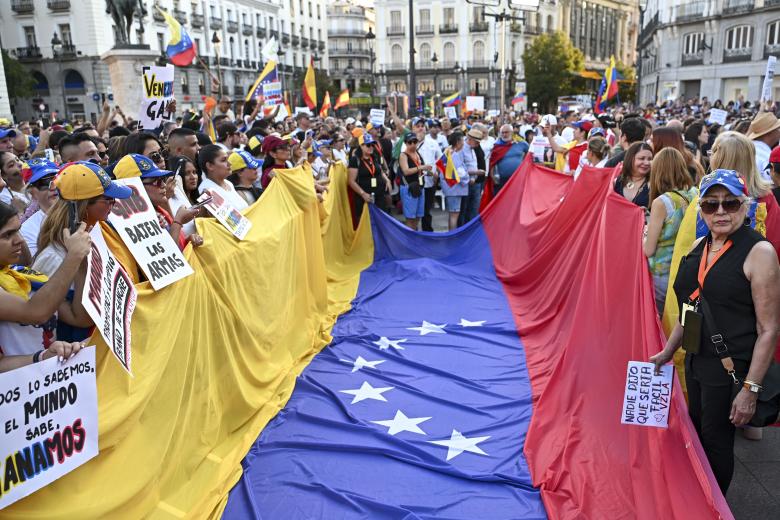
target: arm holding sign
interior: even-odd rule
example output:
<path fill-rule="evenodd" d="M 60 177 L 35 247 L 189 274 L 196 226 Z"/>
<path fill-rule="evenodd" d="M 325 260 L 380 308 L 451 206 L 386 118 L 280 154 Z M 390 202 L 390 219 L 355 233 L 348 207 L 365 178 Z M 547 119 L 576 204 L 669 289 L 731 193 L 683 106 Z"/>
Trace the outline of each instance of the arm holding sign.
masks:
<path fill-rule="evenodd" d="M 75 296 L 71 301 L 67 300 L 62 302 L 58 309 L 58 319 L 72 326 L 85 328 L 93 326 L 94 323 L 86 310 L 83 306 L 81 298 Z M 82 295 L 86 279 L 87 271 L 86 262 L 82 262 L 80 266 L 74 282 L 74 295 Z"/>
<path fill-rule="evenodd" d="M 80 351 L 85 346 L 79 342 L 73 342 L 55 341 L 46 350 L 41 353 L 34 355 L 4 356 L 0 355 L 0 373 L 5 372 L 31 364 L 35 362 L 56 357 L 66 360 Z M 34 358 L 38 356 L 37 360 Z"/>

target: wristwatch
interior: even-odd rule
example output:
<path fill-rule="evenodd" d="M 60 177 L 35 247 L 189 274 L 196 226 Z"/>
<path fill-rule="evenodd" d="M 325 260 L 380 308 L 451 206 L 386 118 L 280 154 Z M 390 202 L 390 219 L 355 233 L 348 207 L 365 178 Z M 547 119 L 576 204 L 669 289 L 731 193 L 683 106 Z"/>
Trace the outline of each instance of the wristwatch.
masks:
<path fill-rule="evenodd" d="M 747 389 L 749 392 L 757 394 L 761 392 L 764 388 L 762 386 L 752 381 L 748 381 L 746 380 L 743 384 L 743 388 Z"/>

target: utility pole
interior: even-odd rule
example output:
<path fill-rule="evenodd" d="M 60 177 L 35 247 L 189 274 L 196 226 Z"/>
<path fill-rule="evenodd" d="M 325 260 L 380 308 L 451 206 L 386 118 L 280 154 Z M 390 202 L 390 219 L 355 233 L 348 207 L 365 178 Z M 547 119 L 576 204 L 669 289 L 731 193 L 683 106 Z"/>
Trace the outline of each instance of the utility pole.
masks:
<path fill-rule="evenodd" d="M 413 13 L 414 11 L 413 0 L 409 0 L 409 43 L 410 47 L 409 54 L 410 59 L 409 66 L 409 98 L 410 111 L 412 114 L 417 115 L 417 95 L 415 69 L 414 27 L 414 18 Z"/>
<path fill-rule="evenodd" d="M 507 25 L 507 21 L 517 21 L 524 22 L 524 17 L 519 17 L 511 15 L 506 9 L 503 9 L 501 13 L 489 13 L 485 12 L 483 16 L 493 18 L 498 22 L 502 22 L 501 49 L 501 71 L 500 76 L 501 80 L 500 93 L 500 110 L 504 110 L 505 106 L 506 92 L 506 47 Z"/>

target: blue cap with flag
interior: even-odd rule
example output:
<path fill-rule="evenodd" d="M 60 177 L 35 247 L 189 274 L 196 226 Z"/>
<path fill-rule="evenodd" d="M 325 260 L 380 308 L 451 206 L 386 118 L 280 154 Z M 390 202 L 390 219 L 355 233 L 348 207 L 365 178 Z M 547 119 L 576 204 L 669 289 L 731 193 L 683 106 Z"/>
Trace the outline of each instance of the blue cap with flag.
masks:
<path fill-rule="evenodd" d="M 16 132 L 17 131 L 12 128 L 0 128 L 0 139 L 3 139 L 8 137 L 12 138 L 16 137 Z"/>
<path fill-rule="evenodd" d="M 30 178 L 27 180 L 28 184 L 33 184 L 43 178 L 56 175 L 60 169 L 58 165 L 43 158 L 35 158 L 27 161 L 28 166 L 32 171 Z"/>
<path fill-rule="evenodd" d="M 700 196 L 704 196 L 712 188 L 716 186 L 722 186 L 728 190 L 732 195 L 737 196 L 745 195 L 745 184 L 743 180 L 736 171 L 725 169 L 718 169 L 703 177 L 700 184 Z"/>

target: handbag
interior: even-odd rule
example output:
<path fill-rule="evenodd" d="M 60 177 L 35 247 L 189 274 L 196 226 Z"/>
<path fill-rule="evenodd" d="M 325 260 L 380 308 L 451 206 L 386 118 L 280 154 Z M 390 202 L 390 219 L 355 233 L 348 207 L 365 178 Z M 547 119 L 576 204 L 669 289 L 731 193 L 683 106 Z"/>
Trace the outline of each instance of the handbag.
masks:
<path fill-rule="evenodd" d="M 756 410 L 748 424 L 751 426 L 759 428 L 771 425 L 779 421 L 780 409 L 780 365 L 774 362 L 770 366 L 762 382 L 763 389 L 758 395 L 756 403 Z M 720 357 L 726 368 L 724 359 L 728 359 L 733 366 L 723 336 L 711 327 L 712 335 L 710 339 L 715 347 L 716 354 Z M 706 322 L 712 326 L 716 323 L 700 288 L 700 298 L 701 308 Z M 730 374 L 734 380 L 739 385 L 734 393 L 734 397 L 742 387 L 731 369 Z"/>

